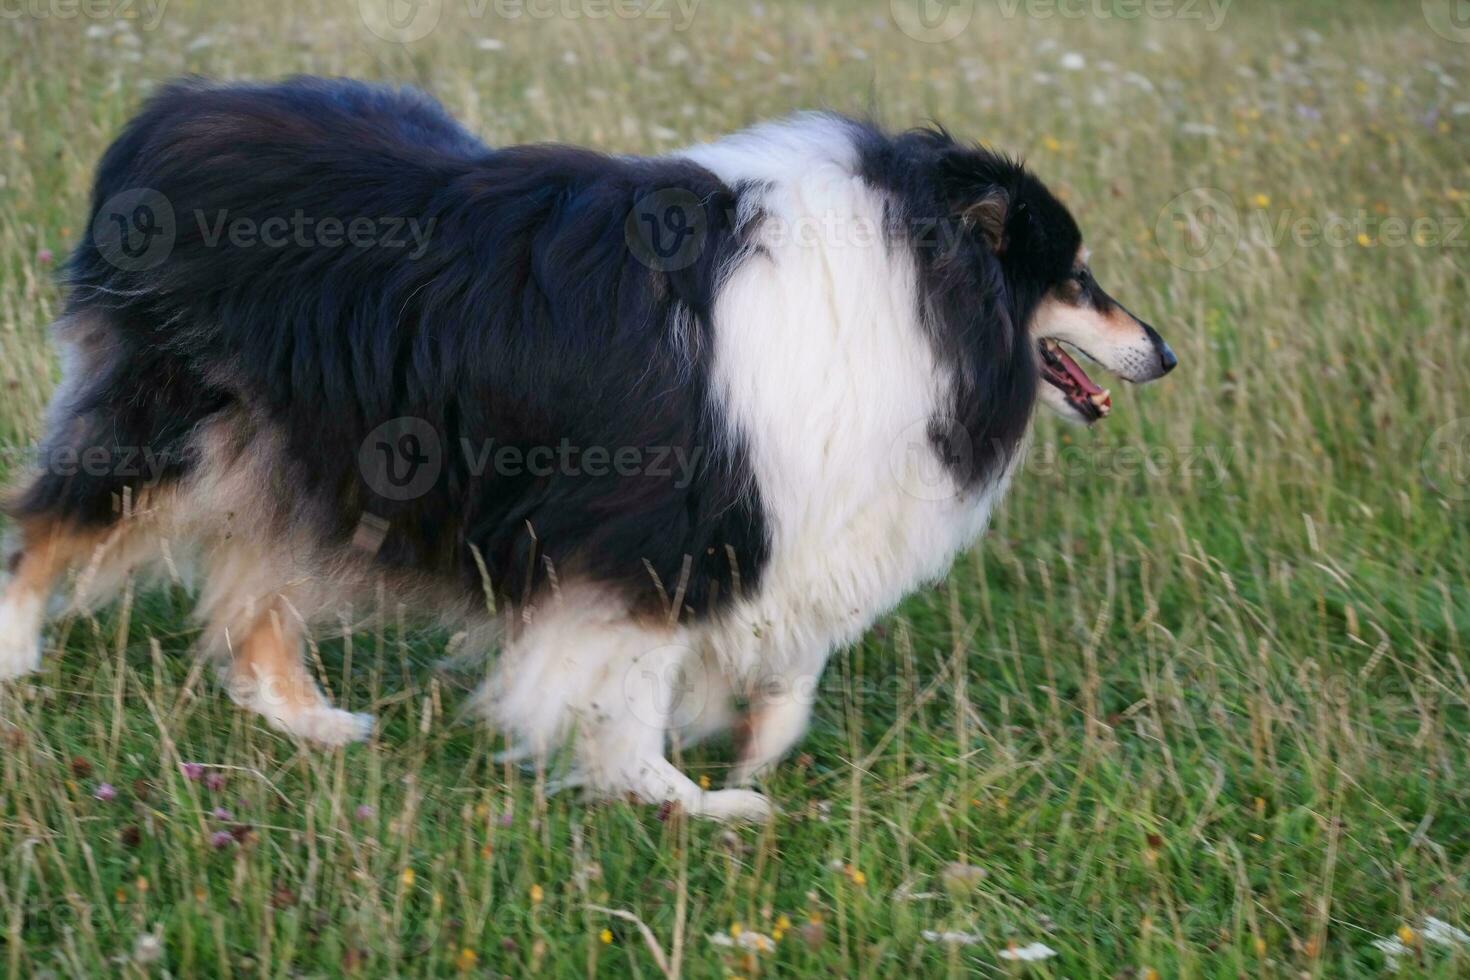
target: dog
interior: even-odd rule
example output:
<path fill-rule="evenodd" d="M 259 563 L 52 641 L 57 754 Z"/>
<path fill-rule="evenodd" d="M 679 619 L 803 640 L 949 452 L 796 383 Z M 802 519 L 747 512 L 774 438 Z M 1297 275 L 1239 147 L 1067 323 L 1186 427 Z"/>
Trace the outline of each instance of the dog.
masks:
<path fill-rule="evenodd" d="M 614 156 L 559 144 L 488 148 L 422 93 L 343 80 L 298 78 L 266 85 L 183 80 L 161 87 L 106 152 L 96 173 L 90 228 L 65 266 L 66 305 L 53 330 L 64 364 L 36 461 L 6 503 L 16 539 L 0 610 L 0 678 L 39 669 L 43 621 L 62 580 L 75 579 L 74 605 L 102 602 L 128 577 L 191 554 L 199 565 L 200 649 L 217 660 L 229 695 L 286 734 L 332 746 L 370 737 L 373 719 L 330 706 L 301 655 L 307 631 L 388 605 L 442 622 L 494 657 L 473 703 L 528 758 L 571 749 L 567 783 L 720 819 L 764 819 L 774 808 L 752 785 L 803 736 L 826 660 L 975 542 L 1017 469 L 1036 402 L 1084 425 L 1108 415 L 1112 400 L 1068 351 L 1076 350 L 1127 382 L 1150 382 L 1176 366 L 1171 348 L 1096 283 L 1069 209 L 1019 162 L 932 128 L 890 134 L 875 124 L 828 113 L 804 113 L 659 158 Z M 731 786 L 704 790 L 669 762 L 668 747 L 743 729 Z"/>

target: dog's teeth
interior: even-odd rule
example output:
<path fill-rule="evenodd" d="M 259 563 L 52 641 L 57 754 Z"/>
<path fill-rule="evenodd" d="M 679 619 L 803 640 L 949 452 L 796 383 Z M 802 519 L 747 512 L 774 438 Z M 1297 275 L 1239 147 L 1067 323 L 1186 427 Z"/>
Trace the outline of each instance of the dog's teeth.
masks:
<path fill-rule="evenodd" d="M 1050 338 L 1045 338 L 1043 341 L 1043 346 L 1049 351 L 1054 351 L 1059 347 L 1058 342 Z"/>
<path fill-rule="evenodd" d="M 1110 399 L 1110 393 L 1107 389 L 1093 395 L 1090 398 L 1094 405 L 1105 412 L 1110 409 L 1111 400 Z"/>

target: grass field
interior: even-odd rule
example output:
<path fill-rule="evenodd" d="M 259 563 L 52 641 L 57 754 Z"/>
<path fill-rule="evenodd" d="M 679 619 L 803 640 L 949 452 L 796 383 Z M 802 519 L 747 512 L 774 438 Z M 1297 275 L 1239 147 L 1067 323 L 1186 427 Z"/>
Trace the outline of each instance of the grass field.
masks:
<path fill-rule="evenodd" d="M 1183 363 L 1165 383 L 1119 393 L 1113 419 L 1088 433 L 1041 420 L 1030 461 L 989 534 L 940 587 L 917 595 L 830 666 L 813 731 L 766 787 L 785 810 L 771 826 L 730 828 L 546 793 L 544 780 L 491 762 L 500 741 L 457 715 L 477 677 L 439 664 L 449 638 L 414 628 L 325 638 L 316 653 L 334 698 L 382 719 L 373 743 L 326 755 L 301 749 L 232 706 L 189 650 L 196 635 L 181 588 L 52 627 L 44 672 L 0 691 L 0 969 L 11 976 L 190 975 L 897 976 L 1024 975 L 1079 977 L 1470 975 L 1470 947 L 1430 920 L 1470 929 L 1470 132 L 1470 48 L 1447 3 L 1149 3 L 982 2 L 964 30 L 911 18 L 912 3 L 671 3 L 628 18 L 593 0 L 534 5 L 443 0 L 431 31 L 412 42 L 382 41 L 350 0 L 73 7 L 60 0 L 0 5 L 0 441 L 12 470 L 34 438 L 57 368 L 43 331 L 61 304 L 53 270 L 80 234 L 92 164 L 155 81 L 185 72 L 252 78 L 307 72 L 417 81 L 492 143 L 561 139 L 629 153 L 663 151 L 802 106 L 873 113 L 894 127 L 932 120 L 1022 154 L 1075 208 L 1107 288 L 1164 331 Z M 682 760 L 718 784 L 732 756 L 718 744 Z"/>

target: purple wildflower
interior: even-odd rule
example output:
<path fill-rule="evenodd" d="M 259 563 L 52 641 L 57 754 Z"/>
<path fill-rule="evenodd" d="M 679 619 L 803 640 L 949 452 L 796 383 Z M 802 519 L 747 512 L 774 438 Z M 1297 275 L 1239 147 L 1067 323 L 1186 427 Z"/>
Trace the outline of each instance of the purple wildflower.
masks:
<path fill-rule="evenodd" d="M 205 772 L 205 768 L 203 764 L 195 762 L 185 762 L 180 765 L 181 772 L 186 779 L 197 782 L 202 780 Z"/>
<path fill-rule="evenodd" d="M 106 782 L 102 782 L 96 787 L 93 794 L 94 798 L 104 803 L 112 801 L 116 797 L 117 792 L 114 786 Z"/>

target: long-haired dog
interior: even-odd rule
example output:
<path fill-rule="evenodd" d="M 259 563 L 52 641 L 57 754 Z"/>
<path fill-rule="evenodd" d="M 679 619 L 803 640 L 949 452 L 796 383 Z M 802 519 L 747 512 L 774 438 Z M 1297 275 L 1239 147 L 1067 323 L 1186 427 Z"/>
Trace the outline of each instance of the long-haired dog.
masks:
<path fill-rule="evenodd" d="M 390 599 L 502 648 L 475 703 L 527 753 L 541 757 L 570 743 L 574 777 L 597 793 L 676 802 L 691 813 L 734 819 L 769 813 L 768 800 L 745 787 L 802 736 L 826 659 L 975 540 L 1012 476 L 1036 401 L 1084 423 L 1106 415 L 1111 404 L 1062 344 L 1132 382 L 1154 380 L 1176 364 L 1167 345 L 1098 286 L 1070 212 L 1019 163 L 929 129 L 895 135 L 836 114 L 803 114 L 661 158 L 618 157 L 557 144 L 486 148 L 425 95 L 344 81 L 299 79 L 265 86 L 177 82 L 158 92 L 105 154 L 96 176 L 90 228 L 67 265 L 68 305 L 54 328 L 65 368 L 36 462 L 6 506 L 18 532 L 0 612 L 0 678 L 38 669 L 43 621 L 58 584 L 73 571 L 78 602 L 168 556 L 198 558 L 203 649 L 220 660 L 230 695 L 287 733 L 333 745 L 368 736 L 372 719 L 330 707 L 301 656 L 307 630 Z M 732 788 L 704 792 L 665 757 L 670 739 L 691 742 L 738 725 L 744 732 Z"/>

